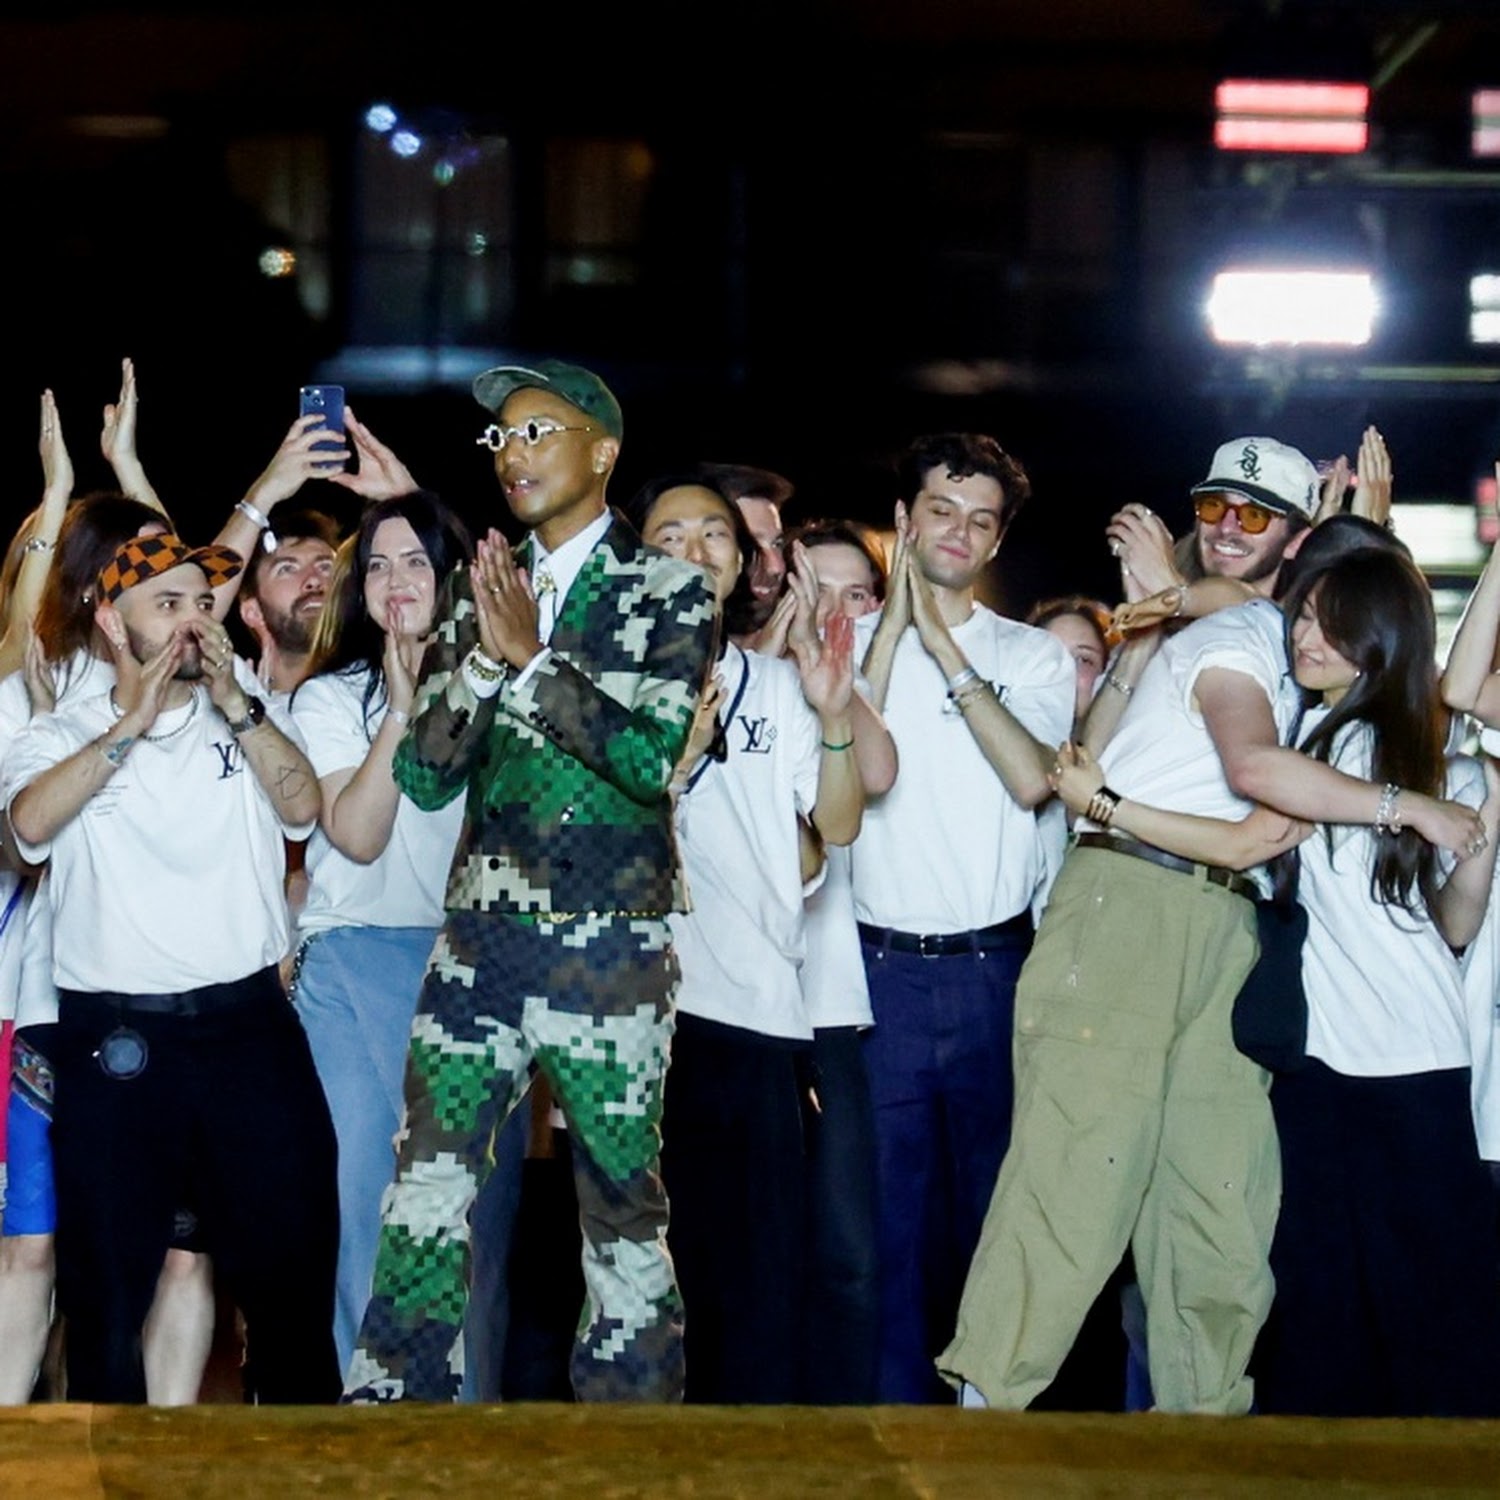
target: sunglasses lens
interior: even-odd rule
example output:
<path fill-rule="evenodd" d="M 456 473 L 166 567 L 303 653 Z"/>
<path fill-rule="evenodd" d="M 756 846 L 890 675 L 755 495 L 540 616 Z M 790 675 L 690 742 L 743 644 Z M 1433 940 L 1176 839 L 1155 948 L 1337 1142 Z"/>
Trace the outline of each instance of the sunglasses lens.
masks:
<path fill-rule="evenodd" d="M 1259 534 L 1266 530 L 1272 519 L 1272 512 L 1251 502 L 1237 507 L 1238 518 L 1241 529 L 1248 534 Z"/>
<path fill-rule="evenodd" d="M 1222 519 L 1228 507 L 1227 502 L 1220 496 L 1204 496 L 1195 501 L 1195 512 L 1199 520 L 1210 525 L 1215 524 Z"/>

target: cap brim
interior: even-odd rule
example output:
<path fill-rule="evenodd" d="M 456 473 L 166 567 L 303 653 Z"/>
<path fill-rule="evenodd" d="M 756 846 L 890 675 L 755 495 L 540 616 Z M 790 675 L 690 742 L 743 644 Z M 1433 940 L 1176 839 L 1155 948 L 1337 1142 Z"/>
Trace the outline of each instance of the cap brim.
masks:
<path fill-rule="evenodd" d="M 1192 487 L 1189 495 L 1195 497 L 1206 493 L 1225 492 L 1239 495 L 1279 515 L 1306 515 L 1300 508 L 1290 504 L 1282 497 L 1267 489 L 1236 479 L 1210 479 Z"/>

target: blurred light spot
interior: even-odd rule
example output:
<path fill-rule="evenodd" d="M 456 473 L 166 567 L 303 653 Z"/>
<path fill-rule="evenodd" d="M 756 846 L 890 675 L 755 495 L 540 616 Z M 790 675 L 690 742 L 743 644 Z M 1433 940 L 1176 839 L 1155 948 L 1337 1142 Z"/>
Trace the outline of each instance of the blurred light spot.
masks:
<path fill-rule="evenodd" d="M 268 247 L 259 256 L 258 265 L 262 274 L 269 278 L 284 278 L 294 274 L 296 267 L 296 257 L 293 251 L 285 247 Z"/>
<path fill-rule="evenodd" d="M 1213 338 L 1220 344 L 1361 346 L 1370 342 L 1378 302 L 1372 277 L 1369 272 L 1287 271 L 1224 271 L 1215 276 L 1207 311 Z"/>
<path fill-rule="evenodd" d="M 433 177 L 436 184 L 444 187 L 452 183 L 456 175 L 457 170 L 453 162 L 445 159 L 436 163 L 433 170 Z"/>
<path fill-rule="evenodd" d="M 391 136 L 390 145 L 393 152 L 403 158 L 411 158 L 421 150 L 423 144 L 420 136 L 409 130 L 403 129 L 394 132 Z"/>
<path fill-rule="evenodd" d="M 390 132 L 394 127 L 398 118 L 396 112 L 389 104 L 377 103 L 369 108 L 364 116 L 366 126 L 373 132 L 383 134 Z"/>
<path fill-rule="evenodd" d="M 476 257 L 482 256 L 487 252 L 489 244 L 487 235 L 482 232 L 476 231 L 467 236 L 466 250 L 469 255 Z"/>

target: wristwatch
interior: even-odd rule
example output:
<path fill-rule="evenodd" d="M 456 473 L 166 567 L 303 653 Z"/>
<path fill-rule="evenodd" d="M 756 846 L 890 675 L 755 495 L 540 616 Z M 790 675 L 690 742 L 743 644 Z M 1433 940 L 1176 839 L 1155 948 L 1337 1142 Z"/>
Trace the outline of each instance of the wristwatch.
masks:
<path fill-rule="evenodd" d="M 260 726 L 266 720 L 266 706 L 258 696 L 247 695 L 245 713 L 241 719 L 226 719 L 230 732 L 237 737 L 247 731 Z"/>

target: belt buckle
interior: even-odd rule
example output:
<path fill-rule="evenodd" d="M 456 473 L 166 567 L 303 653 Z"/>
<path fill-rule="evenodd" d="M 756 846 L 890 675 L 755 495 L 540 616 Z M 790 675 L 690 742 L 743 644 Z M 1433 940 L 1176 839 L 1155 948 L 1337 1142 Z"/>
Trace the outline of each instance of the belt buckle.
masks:
<path fill-rule="evenodd" d="M 918 936 L 917 950 L 918 954 L 925 959 L 932 959 L 943 956 L 942 936 L 938 934 L 922 934 Z M 930 949 L 928 948 L 929 941 L 937 945 Z"/>

